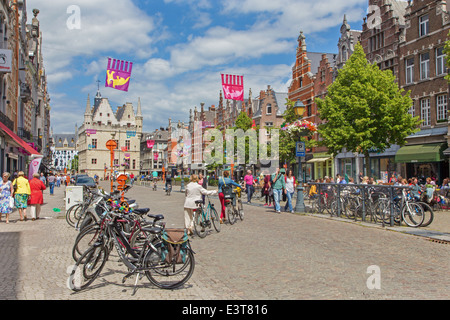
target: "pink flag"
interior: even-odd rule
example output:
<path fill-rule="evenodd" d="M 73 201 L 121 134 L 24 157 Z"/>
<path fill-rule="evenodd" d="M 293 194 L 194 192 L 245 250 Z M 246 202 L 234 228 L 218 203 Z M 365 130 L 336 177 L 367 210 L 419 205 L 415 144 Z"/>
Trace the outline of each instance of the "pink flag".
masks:
<path fill-rule="evenodd" d="M 107 77 L 105 86 L 113 88 L 119 90 L 128 92 L 128 89 L 130 81 L 133 63 L 131 62 L 124 61 L 108 58 Z"/>
<path fill-rule="evenodd" d="M 158 153 L 154 153 L 154 161 L 158 161 L 159 155 Z"/>
<path fill-rule="evenodd" d="M 225 99 L 244 101 L 244 87 L 243 76 L 230 75 L 226 75 L 222 74 L 222 83 L 224 95 Z"/>
<path fill-rule="evenodd" d="M 153 148 L 154 144 L 155 144 L 155 140 L 147 140 L 147 146 L 149 149 Z"/>
<path fill-rule="evenodd" d="M 43 158 L 41 157 L 39 158 L 37 158 L 31 161 L 29 165 L 29 172 L 28 177 L 30 181 L 33 177 L 33 174 L 38 173 L 41 163 Z"/>

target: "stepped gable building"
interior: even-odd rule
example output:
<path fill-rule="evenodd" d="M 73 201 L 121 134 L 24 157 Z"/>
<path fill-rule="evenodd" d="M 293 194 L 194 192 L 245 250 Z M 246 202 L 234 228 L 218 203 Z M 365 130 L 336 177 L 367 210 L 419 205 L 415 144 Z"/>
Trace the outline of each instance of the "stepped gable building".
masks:
<path fill-rule="evenodd" d="M 140 148 L 143 125 L 143 119 L 140 98 L 138 102 L 137 113 L 135 114 L 132 103 L 128 102 L 122 106 L 119 106 L 114 112 L 107 98 L 102 98 L 99 90 L 94 100 L 94 104 L 92 107 L 88 96 L 83 125 L 78 129 L 79 155 L 79 173 L 87 173 L 91 176 L 97 175 L 101 177 L 109 176 L 110 168 L 110 151 L 106 148 L 106 144 L 110 139 L 117 141 L 118 147 L 115 152 L 115 156 L 113 164 L 113 169 L 118 173 L 133 173 L 136 177 L 139 173 L 140 167 Z"/>
<path fill-rule="evenodd" d="M 436 176 L 440 182 L 449 175 L 449 164 L 448 157 L 450 153 L 447 149 L 449 141 L 448 101 L 449 85 L 445 77 L 448 72 L 444 51 L 444 45 L 450 29 L 450 21 L 448 1 L 423 0 L 421 1 L 408 1 L 405 17 L 405 33 L 400 42 L 399 53 L 400 63 L 399 86 L 406 91 L 411 91 L 411 97 L 414 101 L 409 112 L 415 116 L 419 116 L 422 121 L 419 132 L 407 138 L 407 145 L 400 149 L 396 157 L 396 161 L 402 164 L 402 174 L 407 176 L 426 177 Z"/>
<path fill-rule="evenodd" d="M 369 62 L 377 64 L 381 70 L 385 70 L 390 69 L 398 80 L 399 68 L 399 41 L 404 37 L 405 27 L 405 17 L 407 2 L 400 0 L 369 0 L 369 8 L 374 10 L 368 13 L 364 20 L 361 36 L 361 42 Z"/>
<path fill-rule="evenodd" d="M 300 100 L 306 107 L 303 119 L 316 123 L 320 123 L 320 118 L 315 101 L 316 96 L 324 97 L 328 87 L 334 80 L 336 58 L 338 54 L 328 53 L 307 52 L 306 37 L 301 30 L 298 40 L 298 45 L 296 55 L 296 62 L 292 69 L 292 81 L 289 87 L 287 97 L 292 101 L 296 102 Z M 310 180 L 318 176 L 322 177 L 326 175 L 330 176 L 334 174 L 332 157 L 326 154 L 326 149 L 323 148 L 307 149 L 306 160 L 306 179 Z M 319 139 L 318 135 L 314 135 L 313 139 Z"/>
<path fill-rule="evenodd" d="M 338 43 L 338 54 L 336 60 L 336 71 L 343 68 L 346 62 L 353 53 L 354 51 L 355 44 L 361 41 L 361 32 L 363 31 L 357 30 L 352 30 L 348 23 L 346 15 L 344 15 L 343 23 L 340 29 L 340 37 Z"/>

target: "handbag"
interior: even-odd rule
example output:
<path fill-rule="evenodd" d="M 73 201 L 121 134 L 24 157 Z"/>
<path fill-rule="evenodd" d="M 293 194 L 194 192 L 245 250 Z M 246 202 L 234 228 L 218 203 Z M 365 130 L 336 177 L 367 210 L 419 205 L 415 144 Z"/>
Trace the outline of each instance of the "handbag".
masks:
<path fill-rule="evenodd" d="M 14 197 L 10 196 L 9 199 L 9 206 L 12 210 L 15 206 L 15 201 Z"/>

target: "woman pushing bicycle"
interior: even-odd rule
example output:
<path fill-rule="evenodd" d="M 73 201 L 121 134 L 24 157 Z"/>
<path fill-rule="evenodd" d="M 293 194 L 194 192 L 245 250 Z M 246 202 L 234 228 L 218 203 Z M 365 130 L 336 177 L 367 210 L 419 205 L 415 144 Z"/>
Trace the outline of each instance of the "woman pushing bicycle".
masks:
<path fill-rule="evenodd" d="M 217 190 L 209 191 L 202 187 L 198 182 L 199 180 L 197 175 L 192 175 L 190 179 L 190 183 L 186 187 L 185 193 L 186 197 L 184 205 L 185 224 L 185 228 L 188 229 L 188 234 L 191 235 L 193 234 L 193 218 L 194 210 L 198 207 L 195 201 L 202 200 L 202 195 L 213 195 L 217 194 Z"/>
<path fill-rule="evenodd" d="M 223 174 L 223 177 L 219 178 L 219 182 L 218 187 L 219 197 L 221 205 L 221 210 L 220 223 L 223 223 L 225 216 L 225 196 L 223 190 L 225 188 L 230 188 L 233 186 L 241 188 L 241 186 L 230 178 L 229 177 L 230 173 L 226 170 Z"/>

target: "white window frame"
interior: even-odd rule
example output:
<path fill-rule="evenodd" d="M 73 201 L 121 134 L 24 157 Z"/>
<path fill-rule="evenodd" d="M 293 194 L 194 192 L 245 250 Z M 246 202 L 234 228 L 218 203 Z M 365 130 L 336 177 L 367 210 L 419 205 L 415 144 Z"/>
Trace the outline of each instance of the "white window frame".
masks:
<path fill-rule="evenodd" d="M 408 114 L 409 114 L 413 117 L 415 117 L 415 110 L 414 103 L 408 110 Z"/>
<path fill-rule="evenodd" d="M 444 48 L 442 47 L 436 49 L 436 76 L 438 76 L 442 75 L 446 73 L 446 61 L 445 57 Z M 441 54 L 439 56 L 439 50 L 441 50 Z"/>
<path fill-rule="evenodd" d="M 423 80 L 429 79 L 430 75 L 430 57 L 429 52 L 424 52 L 426 53 L 420 54 L 420 79 Z M 428 57 L 425 61 L 424 59 L 425 55 L 428 55 Z"/>
<path fill-rule="evenodd" d="M 420 99 L 421 118 L 422 122 L 422 126 L 430 126 L 431 124 L 431 115 L 430 100 L 429 98 L 425 98 L 421 100 Z"/>
<path fill-rule="evenodd" d="M 448 119 L 448 101 L 447 94 L 444 94 L 436 96 L 436 107 L 437 121 L 442 120 Z"/>
<path fill-rule="evenodd" d="M 406 73 L 405 75 L 406 79 L 405 79 L 407 84 L 410 84 L 414 82 L 414 58 L 410 58 L 405 60 L 405 65 Z M 409 62 L 412 61 L 412 65 L 408 65 L 408 61 Z"/>
<path fill-rule="evenodd" d="M 429 18 L 428 14 L 422 15 L 424 16 L 419 17 L 419 37 L 426 36 L 429 32 Z"/>

